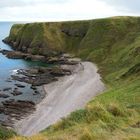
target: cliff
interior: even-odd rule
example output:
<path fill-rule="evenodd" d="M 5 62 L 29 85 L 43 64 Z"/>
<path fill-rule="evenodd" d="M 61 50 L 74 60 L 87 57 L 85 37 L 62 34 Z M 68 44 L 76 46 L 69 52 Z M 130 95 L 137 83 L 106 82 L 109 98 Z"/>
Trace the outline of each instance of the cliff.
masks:
<path fill-rule="evenodd" d="M 139 139 L 140 123 L 140 100 L 139 96 L 140 90 L 140 17 L 113 17 L 111 18 L 82 21 L 63 22 L 51 23 L 35 23 L 20 25 L 13 25 L 9 37 L 4 40 L 13 47 L 14 49 L 35 54 L 42 54 L 46 56 L 58 53 L 65 52 L 71 53 L 85 60 L 91 61 L 97 64 L 99 68 L 99 72 L 102 76 L 107 89 L 104 93 L 98 96 L 93 100 L 83 109 L 74 112 L 66 118 L 43 131 L 40 135 L 32 137 L 31 139 L 43 140 L 41 139 L 56 140 L 60 139 L 64 140 L 68 139 L 85 140 L 100 140 L 104 139 L 111 140 L 115 139 L 120 140 Z M 25 139 L 20 137 L 16 139 Z"/>
<path fill-rule="evenodd" d="M 18 24 L 13 26 L 11 29 L 9 37 L 4 40 L 6 41 L 12 45 L 15 49 L 20 51 L 27 52 L 35 54 L 40 54 L 47 55 L 54 52 L 63 52 L 64 50 L 74 48 L 75 46 L 79 46 L 80 43 L 82 39 L 85 35 L 88 29 L 89 23 L 89 21 L 86 21 L 82 22 L 74 22 L 50 23 L 35 23 L 20 25 Z"/>
<path fill-rule="evenodd" d="M 139 44 L 140 40 L 140 17 L 114 17 L 112 18 L 101 19 L 82 21 L 60 22 L 40 23 L 18 24 L 12 26 L 9 37 L 4 40 L 9 44 L 16 50 L 17 50 L 34 54 L 41 54 L 46 56 L 63 52 L 67 52 L 72 53 L 86 60 L 92 61 L 98 64 L 100 68 L 100 72 L 104 74 L 125 69 L 129 70 L 131 68 L 136 65 L 139 67 L 138 63 L 140 59 L 140 48 Z"/>

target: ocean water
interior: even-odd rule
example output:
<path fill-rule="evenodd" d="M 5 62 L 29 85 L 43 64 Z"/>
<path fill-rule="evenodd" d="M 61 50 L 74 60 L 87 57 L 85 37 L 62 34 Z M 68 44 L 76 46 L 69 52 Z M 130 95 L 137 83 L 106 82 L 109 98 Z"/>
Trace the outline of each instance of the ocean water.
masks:
<path fill-rule="evenodd" d="M 4 99 L 5 98 L 0 98 L 0 102 L 4 100 L 15 99 L 31 100 L 37 102 L 42 98 L 43 98 L 44 95 L 33 95 L 34 91 L 29 87 L 32 86 L 26 83 L 16 81 L 8 82 L 7 81 L 11 76 L 11 75 L 16 73 L 16 70 L 21 69 L 27 69 L 35 66 L 39 66 L 46 65 L 47 67 L 47 64 L 45 64 L 38 62 L 34 62 L 28 61 L 17 59 L 9 59 L 3 55 L 1 53 L 0 56 L 0 91 L 1 89 L 0 93 L 8 94 L 11 97 Z M 3 43 L 2 40 L 3 39 L 9 35 L 10 30 L 11 26 L 15 23 L 9 22 L 0 22 L 0 48 L 3 49 L 12 50 L 12 48 L 10 46 Z M 26 86 L 25 88 L 19 88 L 20 91 L 24 93 L 23 94 L 18 96 L 13 96 L 11 93 L 11 91 L 3 92 L 3 89 L 6 88 L 12 88 L 12 89 L 16 88 L 15 84 L 16 84 L 19 83 Z"/>

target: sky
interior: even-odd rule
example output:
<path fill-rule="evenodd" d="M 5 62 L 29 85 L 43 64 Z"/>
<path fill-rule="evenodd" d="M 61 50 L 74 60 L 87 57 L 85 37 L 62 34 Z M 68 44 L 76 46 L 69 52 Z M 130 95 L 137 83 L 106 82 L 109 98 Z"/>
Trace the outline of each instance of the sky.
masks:
<path fill-rule="evenodd" d="M 0 21 L 60 21 L 75 20 L 92 19 L 108 17 L 115 16 L 128 16 L 126 15 L 133 16 L 139 16 L 140 14 L 140 0 L 0 0 Z"/>

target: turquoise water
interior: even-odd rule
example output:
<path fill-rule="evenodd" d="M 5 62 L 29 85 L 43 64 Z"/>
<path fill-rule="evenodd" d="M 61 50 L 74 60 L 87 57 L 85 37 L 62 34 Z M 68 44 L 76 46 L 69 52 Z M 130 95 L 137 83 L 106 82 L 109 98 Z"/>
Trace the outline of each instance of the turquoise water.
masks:
<path fill-rule="evenodd" d="M 10 82 L 7 82 L 6 80 L 11 77 L 12 74 L 14 74 L 14 70 L 21 69 L 26 69 L 35 66 L 39 66 L 46 65 L 48 64 L 43 64 L 38 62 L 34 62 L 22 60 L 16 59 L 9 59 L 3 55 L 1 53 L 0 56 L 0 90 L 3 90 L 4 88 L 11 87 L 13 90 L 16 86 L 14 85 L 21 82 L 14 81 Z M 21 84 L 27 86 L 24 88 L 19 90 L 23 92 L 23 94 L 22 95 L 16 96 L 11 95 L 10 91 L 9 91 L 5 94 L 8 94 L 10 97 L 6 99 L 0 98 L 0 101 L 6 100 L 10 98 L 18 99 L 31 100 L 36 101 L 43 97 L 40 96 L 42 95 L 33 95 L 34 91 L 31 89 L 30 88 L 31 85 L 25 83 L 21 83 Z M 11 26 L 15 23 L 5 22 L 0 22 L 0 48 L 9 50 L 13 50 L 12 49 L 10 46 L 3 43 L 2 40 L 3 39 L 9 35 L 9 33 Z"/>

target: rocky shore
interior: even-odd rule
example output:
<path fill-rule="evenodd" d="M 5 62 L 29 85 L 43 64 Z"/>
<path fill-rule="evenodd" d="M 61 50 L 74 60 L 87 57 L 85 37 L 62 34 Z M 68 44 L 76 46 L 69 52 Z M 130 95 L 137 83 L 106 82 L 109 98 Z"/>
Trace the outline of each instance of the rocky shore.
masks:
<path fill-rule="evenodd" d="M 75 66 L 80 63 L 80 59 L 76 59 L 72 56 L 68 54 L 59 54 L 51 56 L 35 55 L 18 51 L 12 51 L 1 49 L 0 48 L 0 53 L 11 59 L 23 59 L 29 61 L 35 61 L 42 62 L 46 64 L 52 64 L 52 66 L 50 67 L 38 67 L 40 66 L 33 67 L 29 69 L 18 69 L 15 74 L 11 75 L 7 81 L 7 82 L 18 81 L 14 84 L 15 88 L 7 87 L 5 88 L 0 90 L 0 96 L 1 100 L 2 98 L 4 99 L 0 104 L 0 114 L 4 114 L 5 115 L 5 119 L 4 120 L 0 120 L 0 124 L 7 127 L 13 127 L 14 123 L 18 120 L 22 119 L 32 113 L 36 110 L 36 103 L 30 100 L 24 100 L 15 99 L 14 97 L 22 96 L 23 92 L 22 93 L 22 89 L 26 88 L 25 84 L 30 85 L 30 89 L 34 90 L 33 91 L 33 96 L 35 96 L 41 94 L 37 88 L 55 81 L 58 81 L 59 77 L 62 77 L 66 75 L 71 75 L 73 72 L 73 67 L 77 67 Z"/>
<path fill-rule="evenodd" d="M 74 57 L 68 54 L 58 54 L 51 56 L 38 55 L 34 55 L 29 53 L 24 53 L 20 51 L 13 51 L 2 49 L 0 49 L 0 53 L 1 53 L 7 57 L 11 59 L 22 59 L 32 61 L 39 61 L 50 64 L 60 64 L 65 65 L 63 64 L 70 65 L 74 65 L 78 63 L 77 61 L 70 59 Z"/>

